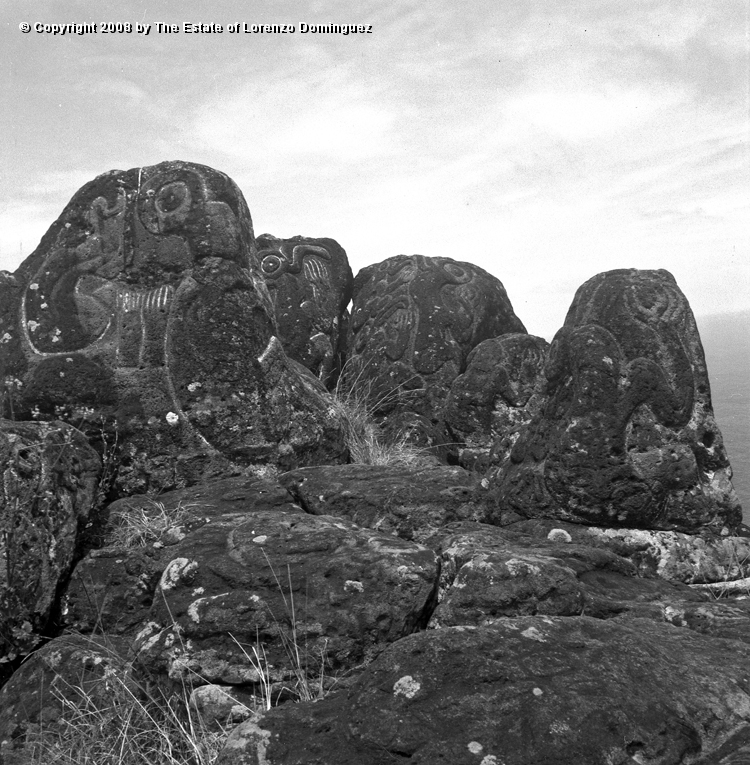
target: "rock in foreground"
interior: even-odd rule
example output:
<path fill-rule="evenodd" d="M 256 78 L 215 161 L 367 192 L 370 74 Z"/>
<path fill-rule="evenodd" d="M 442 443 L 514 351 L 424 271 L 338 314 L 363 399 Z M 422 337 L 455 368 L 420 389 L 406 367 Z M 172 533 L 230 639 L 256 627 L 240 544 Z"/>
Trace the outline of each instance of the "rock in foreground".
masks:
<path fill-rule="evenodd" d="M 241 724 L 232 732 L 218 765 L 382 765 L 407 759 L 415 765 L 439 763 L 454 765 L 599 765 L 603 763 L 658 763 L 664 765 L 716 762 L 710 757 L 731 738 L 750 730 L 750 645 L 712 639 L 662 624 L 639 619 L 627 625 L 581 617 L 527 617 L 497 622 L 490 627 L 454 627 L 413 635 L 392 646 L 369 667 L 347 693 L 313 704 L 300 704 L 271 710 L 258 721 Z"/>

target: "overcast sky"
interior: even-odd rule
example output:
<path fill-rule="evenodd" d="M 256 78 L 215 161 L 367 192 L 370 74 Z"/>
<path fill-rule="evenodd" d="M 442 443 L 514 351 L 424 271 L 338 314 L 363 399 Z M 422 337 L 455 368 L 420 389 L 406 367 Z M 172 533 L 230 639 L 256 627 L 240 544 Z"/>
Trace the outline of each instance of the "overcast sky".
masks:
<path fill-rule="evenodd" d="M 673 273 L 697 315 L 750 308 L 750 193 L 748 93 L 748 0 L 545 0 L 394 2 L 141 2 L 0 0 L 0 268 L 12 270 L 28 255 L 77 189 L 99 173 L 179 159 L 210 165 L 232 176 L 246 196 L 257 234 L 329 236 L 341 242 L 354 270 L 402 252 L 446 256 L 480 265 L 503 281 L 516 312 L 532 333 L 550 337 L 562 323 L 577 286 L 600 271 L 623 267 L 665 268 Z M 158 34 L 102 34 L 100 22 L 295 24 L 295 34 Z M 18 30 L 21 23 L 99 23 L 98 34 L 56 36 Z M 299 24 L 372 24 L 372 34 L 302 34 Z"/>

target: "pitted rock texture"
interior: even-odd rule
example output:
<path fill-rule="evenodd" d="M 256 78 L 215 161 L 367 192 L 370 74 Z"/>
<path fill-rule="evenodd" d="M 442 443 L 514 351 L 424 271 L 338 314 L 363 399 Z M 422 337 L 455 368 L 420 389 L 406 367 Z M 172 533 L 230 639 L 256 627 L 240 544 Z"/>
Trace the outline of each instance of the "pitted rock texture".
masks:
<path fill-rule="evenodd" d="M 499 516 L 511 512 L 526 517 L 550 517 L 604 526 L 622 526 L 695 532 L 704 528 L 736 530 L 741 522 L 741 508 L 731 484 L 731 470 L 713 413 L 704 356 L 693 315 L 685 298 L 668 272 L 625 269 L 599 274 L 579 288 L 564 324 L 553 340 L 545 370 L 548 400 L 541 412 L 528 425 L 494 480 Z"/>
<path fill-rule="evenodd" d="M 83 633 L 102 631 L 106 634 L 133 638 L 147 622 L 161 575 L 167 565 L 175 556 L 174 547 L 202 527 L 226 516 L 238 517 L 262 511 L 299 512 L 286 490 L 274 481 L 239 476 L 164 493 L 156 499 L 141 495 L 120 499 L 107 506 L 96 529 L 88 535 L 96 545 L 76 565 L 63 596 L 63 623 L 66 628 Z M 136 519 L 137 523 L 128 523 L 128 518 Z M 122 533 L 128 528 L 137 533 Z"/>
<path fill-rule="evenodd" d="M 353 275 L 344 249 L 334 239 L 297 236 L 289 239 L 280 239 L 269 234 L 263 234 L 257 238 L 258 258 L 274 306 L 279 338 L 288 356 L 301 363 L 323 382 L 330 381 L 337 370 L 338 361 L 344 349 L 348 316 L 347 307 L 351 298 Z"/>
<path fill-rule="evenodd" d="M 289 645 L 298 647 L 303 667 L 317 668 L 325 665 L 327 675 L 349 670 L 378 654 L 388 644 L 425 626 L 434 605 L 439 569 L 435 552 L 414 543 L 359 528 L 347 520 L 295 512 L 264 511 L 216 517 L 172 548 L 154 595 L 148 621 L 133 643 L 139 662 L 151 671 L 190 682 L 198 675 L 205 682 L 254 686 L 261 678 L 248 660 L 254 646 L 263 645 L 274 682 L 295 681 L 295 659 L 289 655 Z"/>
<path fill-rule="evenodd" d="M 359 465 L 343 465 L 299 469 L 279 476 L 279 480 L 306 512 L 316 515 L 329 515 L 347 518 L 358 525 L 418 542 L 422 542 L 442 526 L 457 520 L 483 521 L 487 512 L 484 502 L 485 492 L 478 477 L 458 467 L 436 466 L 418 468 L 389 466 Z"/>
<path fill-rule="evenodd" d="M 647 618 L 713 636 L 750 642 L 750 601 L 726 598 L 718 600 L 700 587 L 667 580 L 649 568 L 639 569 L 637 563 L 596 542 L 571 524 L 548 527 L 521 523 L 502 528 L 467 522 L 449 524 L 425 542 L 440 553 L 442 562 L 438 605 L 430 620 L 429 628 L 466 625 L 485 626 L 500 620 L 527 615 L 575 616 L 582 615 L 605 619 Z"/>
<path fill-rule="evenodd" d="M 345 376 L 355 384 L 367 387 L 376 410 L 386 412 L 401 409 L 431 415 L 441 406 L 454 379 L 463 372 L 468 353 L 483 340 L 511 332 L 525 332 L 524 326 L 515 314 L 501 282 L 477 266 L 448 258 L 400 255 L 363 269 L 355 276 L 349 338 L 347 344 L 349 360 Z"/>
<path fill-rule="evenodd" d="M 29 652 L 39 640 L 39 634 L 46 628 L 55 605 L 58 587 L 70 573 L 78 550 L 79 534 L 88 520 L 95 503 L 101 466 L 100 459 L 79 431 L 63 423 L 25 423 L 0 420 L 0 658 L 10 659 Z"/>
<path fill-rule="evenodd" d="M 285 705 L 233 730 L 217 765 L 352 765 L 382 765 L 406 758 L 415 765 L 446 763 L 453 765 L 537 765 L 657 762 L 663 765 L 715 762 L 710 756 L 750 727 L 750 645 L 714 639 L 641 618 L 627 624 L 581 617 L 519 617 L 484 627 L 453 627 L 411 635 L 385 650 L 362 674 L 347 692 L 313 704 Z"/>
<path fill-rule="evenodd" d="M 75 635 L 66 635 L 54 639 L 30 656 L 0 690 L 0 765 L 24 765 L 40 761 L 41 752 L 37 749 L 35 757 L 33 744 L 41 726 L 48 731 L 54 731 L 65 703 L 77 703 L 85 693 L 91 700 L 91 707 L 97 705 L 106 710 L 111 704 L 111 682 L 121 682 L 132 689 L 128 665 L 123 655 L 125 647 L 114 641 Z M 60 733 L 65 735 L 65 727 L 61 726 Z"/>
<path fill-rule="evenodd" d="M 0 369 L 11 382 L 12 406 L 17 417 L 37 416 L 99 423 L 112 436 L 117 429 L 122 453 L 118 483 L 123 494 L 175 488 L 227 467 L 227 462 L 279 464 L 283 469 L 342 459 L 344 450 L 341 430 L 330 416 L 330 402 L 321 385 L 285 355 L 276 334 L 273 306 L 258 262 L 250 214 L 241 192 L 227 176 L 204 166 L 181 162 L 166 162 L 155 166 L 105 173 L 82 187 L 2 292 L 16 301 L 11 310 L 0 313 Z"/>
<path fill-rule="evenodd" d="M 546 382 L 543 373 L 549 344 L 541 338 L 526 334 L 512 333 L 483 341 L 470 352 L 466 361 L 466 371 L 453 381 L 443 412 L 443 418 L 447 426 L 451 442 L 458 444 L 454 450 L 462 466 L 484 472 L 490 463 L 503 462 L 508 456 L 522 429 L 541 409 L 545 400 L 543 389 Z"/>

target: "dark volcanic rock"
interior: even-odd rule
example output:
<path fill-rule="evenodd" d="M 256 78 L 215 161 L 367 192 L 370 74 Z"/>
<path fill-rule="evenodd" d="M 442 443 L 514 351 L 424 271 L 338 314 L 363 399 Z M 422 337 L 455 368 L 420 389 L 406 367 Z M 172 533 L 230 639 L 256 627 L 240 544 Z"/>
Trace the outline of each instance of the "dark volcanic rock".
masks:
<path fill-rule="evenodd" d="M 720 433 L 714 419 L 703 351 L 690 307 L 669 272 L 663 271 L 616 270 L 595 276 L 578 290 L 563 327 L 553 341 L 545 371 L 549 400 L 527 427 L 494 480 L 499 522 L 508 511 L 526 517 L 550 517 L 604 526 L 624 526 L 693 532 L 705 528 L 736 530 L 741 520 L 741 508 L 730 482 L 731 472 Z"/>
<path fill-rule="evenodd" d="M 101 463 L 95 451 L 88 445 L 80 432 L 63 423 L 25 423 L 0 420 L 0 475 L 2 482 L 0 493 L 0 659 L 28 653 L 38 640 L 37 634 L 44 630 L 55 606 L 58 587 L 70 572 L 78 547 L 79 533 L 89 519 L 96 497 Z"/>
<path fill-rule="evenodd" d="M 108 172 L 82 187 L 2 292 L 15 302 L 0 314 L 0 369 L 13 383 L 13 406 L 17 417 L 28 418 L 32 411 L 44 418 L 63 417 L 76 424 L 86 418 L 99 422 L 111 437 L 116 429 L 122 453 L 117 480 L 122 494 L 161 490 L 192 483 L 226 468 L 229 460 L 243 464 L 270 463 L 289 469 L 299 465 L 341 461 L 344 453 L 342 430 L 331 416 L 330 400 L 318 381 L 285 355 L 276 334 L 273 306 L 258 263 L 250 214 L 241 192 L 226 175 L 206 167 L 183 162 L 165 162 L 156 166 Z"/>
<path fill-rule="evenodd" d="M 101 515 L 108 519 L 98 534 L 98 549 L 93 549 L 77 564 L 64 594 L 62 611 L 65 627 L 86 633 L 100 630 L 109 635 L 134 637 L 147 621 L 161 574 L 175 555 L 175 546 L 201 527 L 227 516 L 238 517 L 262 511 L 299 512 L 300 508 L 292 504 L 290 494 L 280 485 L 272 481 L 243 477 L 235 477 L 164 493 L 156 499 L 138 495 L 118 500 L 110 504 Z M 136 520 L 128 524 L 128 517 Z"/>
<path fill-rule="evenodd" d="M 218 765 L 352 765 L 381 765 L 407 758 L 415 765 L 446 763 L 453 765 L 553 765 L 657 762 L 663 765 L 705 762 L 728 741 L 750 727 L 750 645 L 714 639 L 644 619 L 625 624 L 580 617 L 524 617 L 499 621 L 489 627 L 454 627 L 415 634 L 390 647 L 364 672 L 347 693 L 313 704 L 286 705 L 233 730 Z"/>
<path fill-rule="evenodd" d="M 27 765 L 32 762 L 41 762 L 48 753 L 37 752 L 32 759 L 33 743 L 41 728 L 53 732 L 66 702 L 75 703 L 85 694 L 90 700 L 89 709 L 98 704 L 103 710 L 111 706 L 113 675 L 117 676 L 123 684 L 129 683 L 128 667 L 120 651 L 123 647 L 98 638 L 68 635 L 53 640 L 29 657 L 0 691 L 0 765 Z"/>
<path fill-rule="evenodd" d="M 447 258 L 399 255 L 361 270 L 354 280 L 352 315 L 347 345 L 349 357 L 348 379 L 371 387 L 372 402 L 382 401 L 376 408 L 385 411 L 399 409 L 410 410 L 430 416 L 441 406 L 454 379 L 463 372 L 468 353 L 483 340 L 510 332 L 525 332 L 524 326 L 514 313 L 502 283 L 479 267 Z"/>
<path fill-rule="evenodd" d="M 346 334 L 347 306 L 351 298 L 353 277 L 344 249 L 333 239 L 296 236 L 290 239 L 280 239 L 269 234 L 262 234 L 256 241 L 261 269 L 274 305 L 279 337 L 289 357 L 301 363 L 324 382 L 329 379 L 344 349 Z"/>
<path fill-rule="evenodd" d="M 484 471 L 488 467 L 491 449 L 493 462 L 502 462 L 515 443 L 521 430 L 541 408 L 544 402 L 543 388 L 545 383 L 543 371 L 549 344 L 541 338 L 519 332 L 485 340 L 468 354 L 465 372 L 453 381 L 443 412 L 443 416 L 453 442 L 459 442 L 458 457 L 460 465 Z"/>
<path fill-rule="evenodd" d="M 225 515 L 214 519 L 172 547 L 155 593 L 148 623 L 134 641 L 139 661 L 153 671 L 190 682 L 198 675 L 205 683 L 256 684 L 260 677 L 246 656 L 262 644 L 275 681 L 295 678 L 295 658 L 289 655 L 289 645 L 297 646 L 305 668 L 326 666 L 328 673 L 348 670 L 378 654 L 389 643 L 425 626 L 434 605 L 439 569 L 436 554 L 420 545 L 359 528 L 347 520 L 267 509 L 256 513 Z"/>
<path fill-rule="evenodd" d="M 439 528 L 455 520 L 484 520 L 486 510 L 483 499 L 485 492 L 478 477 L 458 467 L 437 466 L 420 468 L 362 465 L 319 466 L 312 469 L 303 468 L 281 475 L 279 480 L 306 511 L 312 514 L 345 517 L 359 525 L 421 542 Z"/>

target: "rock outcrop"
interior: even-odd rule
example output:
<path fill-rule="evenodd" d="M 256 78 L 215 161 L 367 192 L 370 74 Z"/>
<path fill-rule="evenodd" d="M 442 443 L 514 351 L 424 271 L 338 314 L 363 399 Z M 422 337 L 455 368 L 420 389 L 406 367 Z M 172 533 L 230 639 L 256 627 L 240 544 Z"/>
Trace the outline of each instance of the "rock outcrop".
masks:
<path fill-rule="evenodd" d="M 246 202 L 230 178 L 197 164 L 173 162 L 101 176 L 82 188 L 16 274 L 0 273 L 0 374 L 3 412 L 12 420 L 0 420 L 0 683 L 0 765 L 27 763 L 45 730 L 54 730 L 63 704 L 106 704 L 113 684 L 185 706 L 212 731 L 233 728 L 217 761 L 222 765 L 383 765 L 397 761 L 483 765 L 646 765 L 738 765 L 750 750 L 750 541 L 730 482 L 731 472 L 713 414 L 702 348 L 688 303 L 667 272 L 622 270 L 598 275 L 582 286 L 552 347 L 525 332 L 498 280 L 473 265 L 442 258 L 399 256 L 363 270 L 352 283 L 345 252 L 331 239 L 260 237 L 256 243 Z M 436 448 L 406 453 L 408 439 Z M 379 464 L 339 464 L 358 454 Z M 351 289 L 355 301 L 348 331 L 346 305 Z M 333 395 L 342 354 L 348 359 Z"/>
<path fill-rule="evenodd" d="M 750 645 L 718 640 L 643 619 L 627 624 L 589 618 L 536 616 L 504 620 L 487 627 L 458 626 L 413 635 L 393 645 L 367 668 L 348 693 L 313 704 L 288 705 L 271 711 L 258 721 L 243 723 L 232 732 L 218 765 L 352 765 L 379 765 L 407 759 L 416 764 L 449 762 L 453 765 L 499 765 L 627 763 L 716 763 L 710 755 L 750 726 Z"/>
<path fill-rule="evenodd" d="M 457 454 L 458 463 L 466 468 L 486 472 L 491 463 L 504 461 L 524 428 L 541 409 L 545 400 L 543 371 L 549 346 L 544 339 L 527 334 L 511 333 L 483 341 L 468 354 L 465 372 L 453 380 L 442 414 Z"/>
<path fill-rule="evenodd" d="M 79 431 L 63 423 L 15 422 L 0 419 L 0 661 L 8 661 L 28 653 L 37 645 L 57 605 L 58 589 L 70 573 L 79 549 L 80 534 L 88 521 L 96 501 L 101 464 L 98 456 Z"/>
<path fill-rule="evenodd" d="M 228 463 L 279 465 L 282 469 L 345 459 L 342 430 L 331 415 L 330 401 L 319 381 L 286 356 L 277 335 L 273 306 L 259 265 L 250 215 L 242 193 L 227 176 L 209 168 L 184 162 L 167 162 L 155 166 L 106 173 L 81 188 L 39 244 L 4 287 L 4 294 L 17 302 L 0 315 L 0 368 L 12 384 L 6 413 L 19 417 L 65 418 L 78 425 L 91 413 L 105 431 L 118 433 L 121 451 L 116 482 L 121 493 L 166 490 L 227 469 Z"/>
<path fill-rule="evenodd" d="M 525 332 L 524 326 L 514 313 L 502 283 L 479 267 L 447 258 L 399 255 L 363 269 L 355 277 L 348 349 L 348 376 L 359 383 L 368 385 L 377 410 L 385 413 L 401 409 L 429 416 L 442 406 L 454 379 L 464 371 L 467 354 L 481 341 L 511 332 Z"/>
<path fill-rule="evenodd" d="M 547 403 L 526 427 L 494 481 L 499 517 L 508 512 L 527 517 L 552 517 L 595 525 L 695 531 L 704 528 L 736 530 L 743 516 L 731 483 L 731 472 L 719 429 L 714 419 L 703 351 L 690 307 L 671 275 L 665 271 L 616 270 L 595 276 L 578 290 L 563 327 L 554 338 L 545 369 Z"/>
<path fill-rule="evenodd" d="M 345 251 L 338 243 L 331 239 L 296 236 L 290 239 L 281 239 L 264 233 L 256 239 L 260 266 L 273 302 L 279 337 L 289 357 L 301 363 L 323 382 L 330 382 L 339 365 L 339 360 L 344 353 L 348 315 L 347 307 L 351 299 L 353 277 Z"/>

